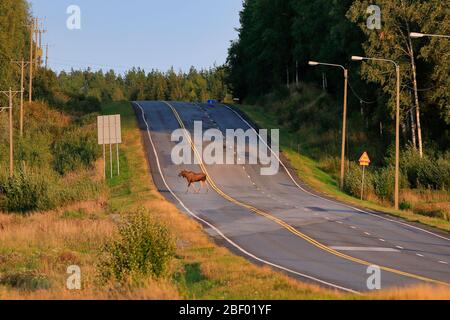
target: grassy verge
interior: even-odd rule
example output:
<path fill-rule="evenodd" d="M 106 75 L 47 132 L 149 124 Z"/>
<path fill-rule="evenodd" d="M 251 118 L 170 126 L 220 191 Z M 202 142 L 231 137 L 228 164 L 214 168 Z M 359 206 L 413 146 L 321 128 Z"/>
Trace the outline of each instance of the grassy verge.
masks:
<path fill-rule="evenodd" d="M 339 189 L 336 179 L 329 174 L 321 170 L 318 162 L 309 157 L 299 153 L 296 147 L 291 144 L 291 141 L 296 141 L 294 135 L 285 128 L 281 128 L 280 133 L 280 146 L 283 152 L 297 172 L 299 177 L 312 188 L 328 196 L 347 203 L 358 206 L 390 214 L 404 219 L 411 222 L 418 222 L 430 226 L 438 228 L 445 231 L 450 232 L 450 221 L 438 218 L 423 216 L 407 210 L 403 211 L 380 205 L 372 201 L 362 201 L 346 194 Z M 236 108 L 243 112 L 251 119 L 261 127 L 266 129 L 275 128 L 280 128 L 275 114 L 268 112 L 256 106 L 242 105 L 237 105 Z"/>

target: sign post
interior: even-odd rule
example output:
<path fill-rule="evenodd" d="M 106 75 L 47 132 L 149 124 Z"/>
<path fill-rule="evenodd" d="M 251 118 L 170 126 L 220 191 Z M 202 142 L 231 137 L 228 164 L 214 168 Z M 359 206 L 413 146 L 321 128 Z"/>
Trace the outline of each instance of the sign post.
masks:
<path fill-rule="evenodd" d="M 97 118 L 98 128 L 98 144 L 102 145 L 103 149 L 104 171 L 104 178 L 106 179 L 107 172 L 106 155 L 106 145 L 109 145 L 110 171 L 110 175 L 112 179 L 113 176 L 113 160 L 112 145 L 116 144 L 117 168 L 117 172 L 120 176 L 120 167 L 119 146 L 122 142 L 121 131 L 121 120 L 120 115 L 112 115 L 110 116 L 100 116 Z"/>
<path fill-rule="evenodd" d="M 360 166 L 362 166 L 362 175 L 361 194 L 361 200 L 363 200 L 364 190 L 365 171 L 365 168 L 369 166 L 371 162 L 367 152 L 364 152 L 362 156 L 361 156 L 359 160 Z"/>

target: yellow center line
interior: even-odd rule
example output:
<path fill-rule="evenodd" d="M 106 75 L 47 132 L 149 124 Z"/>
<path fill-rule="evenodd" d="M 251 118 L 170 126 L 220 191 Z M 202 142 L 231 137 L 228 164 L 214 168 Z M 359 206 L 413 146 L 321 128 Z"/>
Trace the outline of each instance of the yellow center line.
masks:
<path fill-rule="evenodd" d="M 450 284 L 445 282 L 410 273 L 388 267 L 382 266 L 372 263 L 344 254 L 333 249 L 304 234 L 284 221 L 267 212 L 261 210 L 248 204 L 239 201 L 233 198 L 221 190 L 216 184 L 208 172 L 203 162 L 202 156 L 199 153 L 190 135 L 186 135 L 187 138 L 195 155 L 199 162 L 201 168 L 207 176 L 207 179 L 212 188 L 221 196 L 227 200 L 237 205 L 247 209 L 276 223 L 283 227 L 295 235 L 315 246 L 329 253 L 344 259 L 363 265 L 368 266 L 377 265 L 381 270 L 427 282 L 448 286 L 450 286 Z M 164 101 L 165 104 L 170 107 L 178 122 L 181 128 L 187 130 L 177 110 L 169 103 Z"/>

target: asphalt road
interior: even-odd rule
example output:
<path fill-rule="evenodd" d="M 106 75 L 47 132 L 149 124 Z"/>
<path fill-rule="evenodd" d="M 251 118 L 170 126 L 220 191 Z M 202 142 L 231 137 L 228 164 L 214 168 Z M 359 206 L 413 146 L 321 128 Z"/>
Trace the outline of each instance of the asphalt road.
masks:
<path fill-rule="evenodd" d="M 361 210 L 323 197 L 308 190 L 283 164 L 275 176 L 260 176 L 261 165 L 173 165 L 171 158 L 171 152 L 176 143 L 171 141 L 171 132 L 183 126 L 193 133 L 194 121 L 202 121 L 205 129 L 214 128 L 223 132 L 227 129 L 249 129 L 249 124 L 238 114 L 226 106 L 169 102 L 136 102 L 135 108 L 145 144 L 153 178 L 160 192 L 185 212 L 202 223 L 211 236 L 237 253 L 258 264 L 265 264 L 299 279 L 347 291 L 367 291 L 368 266 L 375 265 L 381 268 L 381 288 L 404 286 L 424 283 L 450 285 L 450 237 L 444 233 L 370 211 Z M 207 172 L 213 187 L 209 193 L 186 194 L 186 182 L 177 175 L 183 169 Z"/>

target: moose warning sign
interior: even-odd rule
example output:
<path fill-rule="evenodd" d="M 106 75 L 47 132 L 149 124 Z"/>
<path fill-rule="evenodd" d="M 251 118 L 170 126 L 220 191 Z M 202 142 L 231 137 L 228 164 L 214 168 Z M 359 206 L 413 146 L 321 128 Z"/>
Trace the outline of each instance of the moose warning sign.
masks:
<path fill-rule="evenodd" d="M 371 161 L 369 157 L 367 152 L 364 152 L 362 156 L 361 156 L 359 160 L 360 166 L 366 167 L 370 165 Z"/>
<path fill-rule="evenodd" d="M 362 156 L 360 157 L 359 161 L 360 165 L 362 168 L 362 174 L 361 193 L 361 200 L 363 200 L 364 190 L 365 171 L 365 168 L 369 166 L 371 162 L 371 161 L 367 152 L 364 152 Z"/>

